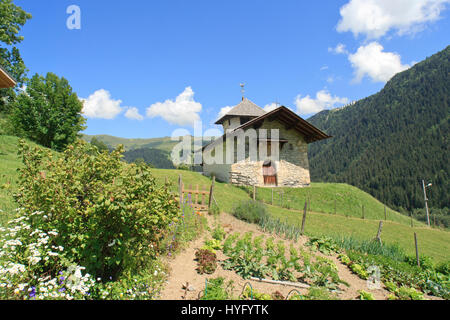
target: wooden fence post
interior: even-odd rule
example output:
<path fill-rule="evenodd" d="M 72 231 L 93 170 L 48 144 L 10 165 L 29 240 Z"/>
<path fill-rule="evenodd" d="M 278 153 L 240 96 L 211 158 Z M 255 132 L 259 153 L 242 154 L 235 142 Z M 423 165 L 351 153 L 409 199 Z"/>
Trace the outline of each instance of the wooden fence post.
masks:
<path fill-rule="evenodd" d="M 337 202 L 335 198 L 334 203 L 334 213 L 336 216 L 337 212 Z"/>
<path fill-rule="evenodd" d="M 256 185 L 253 185 L 253 199 L 255 202 L 256 198 Z"/>
<path fill-rule="evenodd" d="M 420 267 L 420 261 L 419 256 L 418 245 L 417 236 L 415 232 L 414 234 L 415 246 L 416 254 L 416 258 L 418 267 Z"/>
<path fill-rule="evenodd" d="M 365 209 L 364 211 L 365 208 L 363 204 L 362 207 L 362 219 L 365 219 Z"/>
<path fill-rule="evenodd" d="M 215 176 L 213 176 L 212 185 L 211 183 L 209 198 L 209 202 L 208 209 L 211 209 L 213 196 L 215 181 Z"/>
<path fill-rule="evenodd" d="M 271 205 L 273 205 L 274 197 L 274 190 L 272 187 L 272 192 Z"/>
<path fill-rule="evenodd" d="M 411 227 L 413 228 L 414 227 L 413 224 L 413 214 L 411 211 L 410 215 L 411 219 Z"/>
<path fill-rule="evenodd" d="M 302 236 L 304 234 L 304 230 L 306 221 L 307 209 L 307 202 L 305 202 L 304 212 L 302 222 L 301 232 Z"/>
<path fill-rule="evenodd" d="M 374 239 L 380 243 L 380 245 L 382 245 L 381 234 L 382 233 L 383 221 L 380 221 L 378 232 L 376 238 Z"/>
<path fill-rule="evenodd" d="M 387 210 L 386 205 L 384 205 L 384 209 L 385 221 L 387 221 Z"/>

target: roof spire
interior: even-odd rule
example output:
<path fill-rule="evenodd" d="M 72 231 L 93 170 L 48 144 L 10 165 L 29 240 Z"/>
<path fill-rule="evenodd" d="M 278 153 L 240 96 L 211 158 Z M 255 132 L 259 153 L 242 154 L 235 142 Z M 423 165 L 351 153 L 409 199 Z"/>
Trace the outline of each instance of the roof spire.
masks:
<path fill-rule="evenodd" d="M 245 93 L 245 83 L 242 83 L 240 84 L 242 96 L 242 101 L 244 100 L 245 96 L 244 97 Z"/>

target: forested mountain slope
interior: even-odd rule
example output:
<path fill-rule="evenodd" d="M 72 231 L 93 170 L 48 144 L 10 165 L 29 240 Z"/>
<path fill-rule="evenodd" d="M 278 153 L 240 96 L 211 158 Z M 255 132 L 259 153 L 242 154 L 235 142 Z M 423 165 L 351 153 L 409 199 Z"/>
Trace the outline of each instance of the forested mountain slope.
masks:
<path fill-rule="evenodd" d="M 402 207 L 408 209 L 423 208 L 424 202 L 421 180 L 432 181 L 433 185 L 428 191 L 430 206 L 437 208 L 450 207 L 449 192 L 449 133 L 450 111 L 449 103 L 450 79 L 450 46 L 408 70 L 394 76 L 379 93 L 359 101 L 353 105 L 341 109 L 324 111 L 307 120 L 334 138 L 310 145 L 310 161 L 312 180 L 316 182 L 320 181 L 349 183 L 362 189 L 382 201 L 397 208 Z"/>

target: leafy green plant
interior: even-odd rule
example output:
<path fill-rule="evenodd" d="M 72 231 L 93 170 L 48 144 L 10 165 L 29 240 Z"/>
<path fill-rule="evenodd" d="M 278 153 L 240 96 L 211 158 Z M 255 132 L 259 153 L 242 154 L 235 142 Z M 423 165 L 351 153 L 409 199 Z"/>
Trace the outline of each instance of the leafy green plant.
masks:
<path fill-rule="evenodd" d="M 424 295 L 424 294 L 420 292 L 413 288 L 406 286 L 397 287 L 394 282 L 388 281 L 385 284 L 386 288 L 401 300 L 425 300 Z"/>
<path fill-rule="evenodd" d="M 356 263 L 353 263 L 349 265 L 350 269 L 362 279 L 366 280 L 368 279 L 368 275 L 366 270 L 360 265 Z"/>
<path fill-rule="evenodd" d="M 270 294 L 262 293 L 259 292 L 251 289 L 251 288 L 247 286 L 242 294 L 241 298 L 244 300 L 252 299 L 255 300 L 272 300 L 272 296 Z"/>
<path fill-rule="evenodd" d="M 217 268 L 217 257 L 215 253 L 210 251 L 210 250 L 205 249 L 201 249 L 196 251 L 195 256 L 198 263 L 198 265 L 197 270 L 199 274 L 210 274 L 214 273 Z"/>
<path fill-rule="evenodd" d="M 450 261 L 445 262 L 441 263 L 436 266 L 436 272 L 438 272 L 444 275 L 449 276 L 450 276 Z"/>
<path fill-rule="evenodd" d="M 342 253 L 338 255 L 338 258 L 343 264 L 348 265 L 352 262 L 351 261 L 350 258 L 346 255 Z"/>
<path fill-rule="evenodd" d="M 215 239 L 212 239 L 205 241 L 205 245 L 202 248 L 202 249 L 212 251 L 210 252 L 216 253 L 216 250 L 222 250 L 223 246 L 221 243 L 221 241 Z"/>
<path fill-rule="evenodd" d="M 335 243 L 333 239 L 329 237 L 324 237 L 316 238 L 318 237 L 313 237 L 308 241 L 307 245 L 311 246 L 313 249 L 317 250 L 326 255 L 330 255 L 336 252 L 340 252 L 340 249 Z"/>
<path fill-rule="evenodd" d="M 212 238 L 218 241 L 223 241 L 226 235 L 226 233 L 223 228 L 219 225 L 215 227 L 212 232 Z"/>
<path fill-rule="evenodd" d="M 362 300 L 375 300 L 372 294 L 367 292 L 363 290 L 359 290 L 358 293 L 360 294 L 359 299 Z"/>
<path fill-rule="evenodd" d="M 217 278 L 208 280 L 206 284 L 205 293 L 199 300 L 228 300 L 232 299 L 233 281 L 230 280 L 226 285 L 225 280 L 222 276 Z"/>
<path fill-rule="evenodd" d="M 151 263 L 160 254 L 162 240 L 170 235 L 168 230 L 170 224 L 179 222 L 181 214 L 174 196 L 165 188 L 158 187 L 148 166 L 127 165 L 120 160 L 124 148 L 120 147 L 110 153 L 98 153 L 97 149 L 86 142 L 80 141 L 69 147 L 57 158 L 48 150 L 30 147 L 21 140 L 19 152 L 25 165 L 20 170 L 19 189 L 14 199 L 28 212 L 45 212 L 45 215 L 38 215 L 31 217 L 31 223 L 43 231 L 58 230 L 58 235 L 51 244 L 69 249 L 65 253 L 65 258 L 72 262 L 86 267 L 87 272 L 101 278 L 116 278 L 126 270 L 141 270 Z"/>
<path fill-rule="evenodd" d="M 430 257 L 422 255 L 419 258 L 420 267 L 424 270 L 434 270 L 434 265 L 433 261 Z M 415 256 L 407 256 L 404 261 L 413 266 L 416 266 L 417 264 L 417 260 Z"/>

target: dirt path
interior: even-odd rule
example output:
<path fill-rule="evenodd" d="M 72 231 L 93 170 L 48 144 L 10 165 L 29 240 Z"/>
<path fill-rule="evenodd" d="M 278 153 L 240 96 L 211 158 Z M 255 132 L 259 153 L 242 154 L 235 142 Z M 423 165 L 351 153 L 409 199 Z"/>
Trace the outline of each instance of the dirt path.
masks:
<path fill-rule="evenodd" d="M 205 280 L 220 277 L 224 277 L 227 281 L 232 280 L 234 285 L 233 296 L 237 298 L 241 293 L 244 287 L 247 282 L 251 283 L 253 289 L 261 293 L 266 293 L 271 294 L 278 291 L 285 297 L 291 290 L 296 289 L 303 294 L 307 294 L 307 289 L 300 289 L 281 285 L 277 285 L 245 280 L 232 271 L 224 270 L 219 263 L 217 270 L 211 275 L 199 275 L 196 270 L 197 264 L 195 260 L 195 253 L 197 249 L 202 247 L 205 239 L 210 235 L 206 234 L 198 240 L 191 242 L 187 248 L 173 258 L 167 261 L 169 265 L 170 275 L 168 280 L 161 294 L 161 300 L 182 300 L 180 299 L 195 300 L 202 293 L 205 287 Z M 390 293 L 384 289 L 372 290 L 368 289 L 366 281 L 361 279 L 353 273 L 335 257 L 328 257 L 334 261 L 338 268 L 340 278 L 348 283 L 350 287 L 343 285 L 339 286 L 342 292 L 338 294 L 338 298 L 347 300 L 356 299 L 359 295 L 357 290 L 363 290 L 372 294 L 376 300 L 385 300 Z M 264 233 L 255 225 L 249 224 L 236 219 L 230 215 L 224 213 L 217 219 L 227 233 L 231 233 L 238 232 L 242 234 L 251 231 L 257 236 L 262 235 L 269 236 L 269 234 Z M 308 239 L 305 237 L 301 237 L 295 247 L 304 246 Z M 287 248 L 293 241 L 287 241 L 274 235 L 270 235 L 277 240 L 284 240 Z M 214 225 L 214 219 L 208 216 L 208 223 L 212 229 Z M 182 287 L 188 282 L 192 290 L 186 292 Z M 226 258 L 221 252 L 218 252 L 218 259 L 222 261 Z"/>

